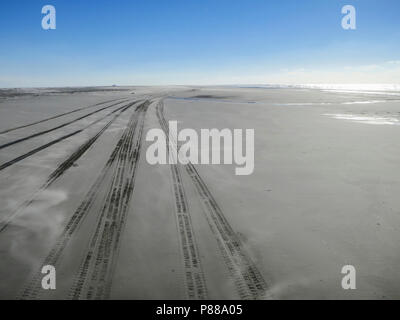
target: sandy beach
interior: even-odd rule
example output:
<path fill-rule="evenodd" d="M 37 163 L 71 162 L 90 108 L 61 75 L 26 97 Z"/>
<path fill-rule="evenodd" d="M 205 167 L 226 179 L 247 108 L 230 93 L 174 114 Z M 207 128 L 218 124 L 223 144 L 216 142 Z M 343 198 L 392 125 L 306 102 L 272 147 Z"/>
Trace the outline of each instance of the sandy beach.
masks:
<path fill-rule="evenodd" d="M 399 170 L 400 144 L 400 93 L 289 88 L 224 86 L 214 87 L 167 86 L 163 87 L 125 87 L 1 90 L 0 99 L 0 299 L 400 299 L 400 174 Z M 199 132 L 202 128 L 255 129 L 254 172 L 247 176 L 235 175 L 235 165 L 170 164 L 153 166 L 146 161 L 146 150 L 150 144 L 144 137 L 151 128 L 166 130 L 170 120 L 177 121 L 180 129 L 191 128 Z M 57 271 L 57 290 L 41 289 L 42 265 L 54 265 Z M 353 265 L 357 271 L 357 290 L 343 290 L 341 269 L 346 265 Z"/>

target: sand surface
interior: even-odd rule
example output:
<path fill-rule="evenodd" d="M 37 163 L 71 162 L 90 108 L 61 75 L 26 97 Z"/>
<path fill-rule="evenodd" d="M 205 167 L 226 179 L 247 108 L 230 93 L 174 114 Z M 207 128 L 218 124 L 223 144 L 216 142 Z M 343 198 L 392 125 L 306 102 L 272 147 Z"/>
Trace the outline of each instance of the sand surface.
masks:
<path fill-rule="evenodd" d="M 125 87 L 111 88 L 11 90 L 0 93 L 0 299 L 373 299 L 400 299 L 400 94 L 384 94 L 326 91 L 314 89 L 215 87 Z M 236 176 L 234 165 L 149 165 L 144 154 L 150 144 L 144 138 L 151 128 L 165 129 L 169 120 L 176 120 L 180 128 L 255 129 L 255 170 L 251 176 Z M 42 290 L 42 265 L 55 265 L 57 273 L 57 290 Z M 343 290 L 341 269 L 344 265 L 353 265 L 357 271 L 357 290 Z"/>

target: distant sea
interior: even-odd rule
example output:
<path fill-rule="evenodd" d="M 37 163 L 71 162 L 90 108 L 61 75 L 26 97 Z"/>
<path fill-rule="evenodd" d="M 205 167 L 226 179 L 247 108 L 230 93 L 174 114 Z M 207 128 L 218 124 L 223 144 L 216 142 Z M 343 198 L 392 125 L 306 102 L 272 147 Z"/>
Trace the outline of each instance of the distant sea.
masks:
<path fill-rule="evenodd" d="M 377 94 L 382 93 L 387 94 L 391 92 L 398 94 L 400 91 L 400 84 L 289 84 L 268 84 L 264 85 L 242 85 L 239 87 L 248 88 L 292 88 L 317 89 L 330 91 L 345 92 L 351 92 L 372 93 Z"/>

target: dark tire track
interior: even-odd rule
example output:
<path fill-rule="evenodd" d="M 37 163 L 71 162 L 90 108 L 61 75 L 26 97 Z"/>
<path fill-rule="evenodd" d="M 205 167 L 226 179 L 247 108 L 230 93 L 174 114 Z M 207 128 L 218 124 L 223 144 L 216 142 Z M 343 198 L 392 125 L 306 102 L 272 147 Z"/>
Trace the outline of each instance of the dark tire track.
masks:
<path fill-rule="evenodd" d="M 138 102 L 136 100 L 135 102 L 128 104 L 121 109 L 117 109 L 111 113 L 116 113 L 112 119 L 96 134 L 88 140 L 83 144 L 50 175 L 46 184 L 46 188 L 50 185 L 62 175 L 67 170 L 85 153 L 98 139 L 111 125 L 118 117 Z"/>
<path fill-rule="evenodd" d="M 190 162 L 186 167 L 186 170 L 195 185 L 204 207 L 208 211 L 208 215 L 207 219 L 210 226 L 211 230 L 215 235 L 223 257 L 238 290 L 239 295 L 243 299 L 266 299 L 268 287 L 263 277 L 256 266 L 247 253 L 239 237 L 227 221 L 215 199 L 195 168 Z"/>
<path fill-rule="evenodd" d="M 0 132 L 0 135 L 14 131 L 32 126 L 42 123 L 68 115 L 74 113 L 93 107 L 112 102 L 125 99 L 126 98 L 120 98 L 118 99 L 114 99 L 101 102 L 96 104 L 78 108 L 68 112 L 63 113 L 41 120 L 28 124 L 8 129 Z"/>
<path fill-rule="evenodd" d="M 187 165 L 183 165 L 195 186 L 206 214 L 206 218 L 210 228 L 216 239 L 223 259 L 228 269 L 230 275 L 237 289 L 237 291 L 241 299 L 264 299 L 269 297 L 268 287 L 261 273 L 246 251 L 240 239 L 227 220 L 218 204 L 204 181 L 199 174 L 192 163 L 189 162 Z M 166 135 L 168 135 L 168 130 L 167 123 L 164 116 L 164 106 L 162 100 L 157 107 L 157 112 L 161 126 L 164 128 Z"/>
<path fill-rule="evenodd" d="M 114 173 L 112 182 L 103 205 L 103 208 L 97 223 L 96 230 L 92 238 L 87 252 L 83 260 L 76 277 L 74 286 L 70 289 L 70 299 L 107 299 L 109 296 L 113 275 L 119 251 L 120 239 L 125 223 L 130 201 L 132 197 L 137 166 L 140 156 L 145 115 L 149 104 L 146 103 L 141 106 L 138 117 L 134 118 L 120 152 Z M 133 142 L 136 135 L 136 143 Z"/>
<path fill-rule="evenodd" d="M 76 161 L 82 157 L 85 153 L 98 139 L 110 126 L 119 116 L 129 109 L 139 101 L 136 101 L 125 106 L 112 112 L 111 114 L 115 113 L 112 119 L 93 136 L 77 148 L 77 150 L 73 153 L 54 170 L 49 176 L 47 180 L 35 193 L 31 199 L 24 201 L 9 217 L 4 220 L 0 222 L 0 233 L 7 229 L 7 227 L 11 224 L 13 220 L 22 210 L 26 208 L 30 205 L 35 201 L 35 196 L 40 192 L 48 188 L 54 182 L 66 172 Z"/>
<path fill-rule="evenodd" d="M 202 300 L 207 299 L 207 288 L 195 235 L 193 228 L 188 204 L 179 167 L 177 164 L 170 164 L 176 212 L 175 215 L 179 238 L 182 260 L 183 258 L 183 272 L 187 298 L 190 299 Z M 157 116 L 162 128 L 166 133 L 167 145 L 169 145 L 168 127 L 161 114 L 159 108 L 157 108 Z M 168 154 L 166 158 L 170 158 Z"/>
<path fill-rule="evenodd" d="M 83 128 L 68 134 L 49 142 L 30 151 L 7 162 L 0 165 L 0 171 L 1 171 L 27 158 L 31 156 L 60 142 L 80 133 L 85 130 L 103 120 L 112 114 L 113 114 L 125 108 L 127 106 L 123 106 L 114 110 L 108 114 L 94 121 Z"/>
<path fill-rule="evenodd" d="M 10 142 L 0 145 L 0 150 L 25 141 L 32 139 L 37 137 L 54 131 L 62 128 L 93 115 L 102 111 L 110 108 L 127 101 L 128 100 L 125 100 L 118 102 L 91 112 L 83 116 L 81 116 L 77 118 L 66 122 L 50 129 L 44 130 L 28 136 L 14 140 Z"/>
<path fill-rule="evenodd" d="M 130 169 L 130 173 L 135 172 L 139 155 L 141 141 L 138 140 L 133 152 L 129 151 L 132 149 L 134 135 L 140 113 L 146 112 L 149 102 L 146 101 L 137 107 L 132 115 L 128 124 L 104 167 L 82 202 L 72 216 L 47 257 L 43 261 L 42 265 L 51 265 L 56 266 L 66 247 L 82 223 L 93 207 L 98 197 L 99 192 L 104 184 L 106 177 L 112 174 L 113 177 L 111 187 L 105 200 L 97 228 L 92 238 L 91 245 L 102 235 L 102 239 L 109 237 L 112 229 L 114 238 L 113 247 L 107 246 L 108 252 L 112 249 L 114 259 L 109 266 L 106 263 L 106 275 L 100 279 L 110 281 L 112 276 L 119 244 L 119 239 L 124 225 L 125 217 L 133 190 L 134 174 L 130 179 L 124 178 L 130 182 L 126 184 L 124 189 L 115 189 L 115 182 L 118 176 L 121 181 L 120 173 L 122 162 Z M 39 269 L 22 291 L 19 297 L 21 299 L 37 299 L 42 291 L 41 286 L 42 275 Z M 85 257 L 79 272 L 79 276 L 75 282 L 71 291 L 73 297 L 79 297 L 84 286 L 89 265 L 92 261 L 93 256 L 90 250 Z M 111 229 L 109 221 L 106 228 L 101 229 L 100 221 L 103 222 L 104 216 L 108 217 L 112 214 L 104 208 L 110 209 L 110 202 L 115 210 L 115 197 L 114 190 L 119 190 L 117 194 L 123 201 L 118 203 L 118 207 L 123 209 L 118 214 L 113 212 L 113 216 L 118 216 L 119 220 L 114 220 Z M 101 285 L 107 284 L 101 291 L 103 296 L 108 292 L 110 284 L 103 281 Z M 107 263 L 111 262 L 108 258 Z M 110 240 L 106 243 L 110 244 Z M 129 163 L 126 162 L 128 158 Z"/>

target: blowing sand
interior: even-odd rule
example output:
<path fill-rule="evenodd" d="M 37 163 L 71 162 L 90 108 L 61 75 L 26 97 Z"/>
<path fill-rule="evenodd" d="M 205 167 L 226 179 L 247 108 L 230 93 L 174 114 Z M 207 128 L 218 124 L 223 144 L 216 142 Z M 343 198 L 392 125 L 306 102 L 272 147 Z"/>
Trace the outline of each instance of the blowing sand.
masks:
<path fill-rule="evenodd" d="M 314 89 L 207 87 L 127 87 L 122 90 L 38 90 L 33 93 L 15 90 L 1 95 L 0 106 L 0 298 L 5 299 L 288 299 L 400 299 L 400 170 L 400 95 L 353 92 L 331 92 Z M 164 128 L 168 120 L 176 120 L 180 129 L 189 128 L 199 131 L 204 128 L 255 129 L 255 170 L 251 176 L 235 176 L 235 165 L 149 165 L 144 154 L 149 144 L 144 139 L 151 128 Z M 57 289 L 48 291 L 41 289 L 42 265 L 55 265 L 57 272 Z M 353 265 L 357 272 L 357 290 L 343 290 L 341 269 L 344 265 Z"/>

